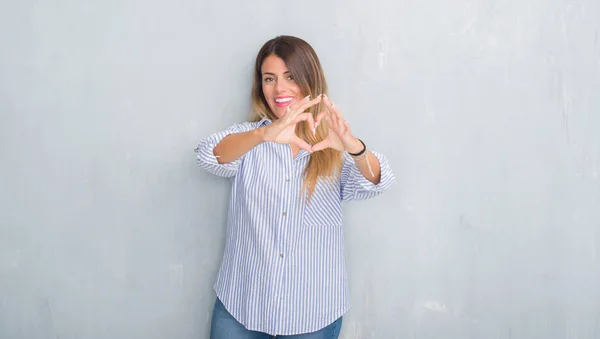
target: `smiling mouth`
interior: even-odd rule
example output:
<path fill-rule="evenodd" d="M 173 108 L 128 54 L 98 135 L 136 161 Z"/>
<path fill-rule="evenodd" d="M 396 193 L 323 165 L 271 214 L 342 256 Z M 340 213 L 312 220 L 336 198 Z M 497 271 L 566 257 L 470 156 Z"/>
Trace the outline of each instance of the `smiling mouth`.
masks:
<path fill-rule="evenodd" d="M 279 107 L 285 107 L 289 105 L 292 102 L 293 98 L 294 97 L 281 97 L 279 98 L 275 98 L 275 104 Z"/>

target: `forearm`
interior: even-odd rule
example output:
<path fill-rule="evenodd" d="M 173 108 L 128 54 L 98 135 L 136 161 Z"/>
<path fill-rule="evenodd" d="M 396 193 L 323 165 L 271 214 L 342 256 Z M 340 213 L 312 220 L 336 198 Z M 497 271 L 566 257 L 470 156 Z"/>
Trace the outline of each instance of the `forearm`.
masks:
<path fill-rule="evenodd" d="M 220 164 L 228 163 L 236 160 L 264 141 L 264 128 L 258 128 L 250 131 L 232 134 L 229 135 L 221 140 L 214 148 L 213 153 L 217 158 Z"/>
<path fill-rule="evenodd" d="M 381 177 L 381 173 L 380 164 L 378 158 L 372 153 L 367 149 L 365 152 L 358 156 L 352 156 L 359 170 L 364 177 L 376 185 L 380 182 Z M 357 154 L 366 147 L 361 143 L 358 139 L 354 138 L 347 147 L 346 149 L 349 153 L 353 153 Z"/>
<path fill-rule="evenodd" d="M 368 150 L 364 154 L 359 157 L 353 157 L 356 164 L 359 170 L 364 177 L 371 182 L 376 185 L 380 182 L 381 176 L 381 170 L 379 161 L 377 157 Z"/>

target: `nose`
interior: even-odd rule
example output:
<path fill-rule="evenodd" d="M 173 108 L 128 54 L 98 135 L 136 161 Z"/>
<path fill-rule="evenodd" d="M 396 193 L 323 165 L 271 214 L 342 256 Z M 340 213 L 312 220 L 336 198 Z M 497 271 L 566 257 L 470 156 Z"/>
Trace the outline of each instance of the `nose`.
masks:
<path fill-rule="evenodd" d="M 276 92 L 278 93 L 282 93 L 286 90 L 284 81 L 278 81 L 280 80 L 276 81 Z"/>

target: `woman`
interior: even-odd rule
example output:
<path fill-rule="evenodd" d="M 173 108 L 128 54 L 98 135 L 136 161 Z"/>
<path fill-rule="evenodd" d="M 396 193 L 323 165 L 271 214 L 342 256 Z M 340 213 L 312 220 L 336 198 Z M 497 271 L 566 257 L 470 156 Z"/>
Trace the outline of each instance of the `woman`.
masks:
<path fill-rule="evenodd" d="M 199 165 L 214 175 L 230 178 L 232 186 L 227 223 L 227 236 L 223 259 L 214 286 L 217 296 L 212 318 L 211 339 L 264 338 L 337 338 L 341 329 L 342 316 L 349 308 L 349 293 L 344 258 L 341 202 L 372 198 L 388 188 L 395 179 L 383 154 L 368 150 L 363 142 L 354 136 L 339 110 L 327 97 L 327 84 L 317 55 L 309 44 L 296 37 L 280 36 L 265 43 L 257 55 L 252 92 L 252 106 L 254 114 L 252 121 L 237 124 L 201 140 L 196 150 Z"/>

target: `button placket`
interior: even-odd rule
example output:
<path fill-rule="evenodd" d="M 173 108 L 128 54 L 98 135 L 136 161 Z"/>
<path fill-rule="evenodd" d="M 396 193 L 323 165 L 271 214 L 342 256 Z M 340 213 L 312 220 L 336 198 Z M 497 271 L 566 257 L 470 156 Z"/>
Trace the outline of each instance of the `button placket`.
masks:
<path fill-rule="evenodd" d="M 285 275 L 286 255 L 287 249 L 286 249 L 290 220 L 287 218 L 291 203 L 290 199 L 281 199 L 281 205 L 280 220 L 278 231 L 279 234 L 277 243 L 278 249 L 277 255 L 278 255 L 276 267 L 277 267 L 277 282 L 275 287 L 273 300 L 275 309 L 280 310 L 282 301 L 285 282 L 284 275 Z M 285 162 L 286 172 L 291 174 L 284 176 L 283 193 L 285 197 L 291 197 L 293 188 L 290 184 L 295 165 L 293 160 L 291 159 Z"/>

